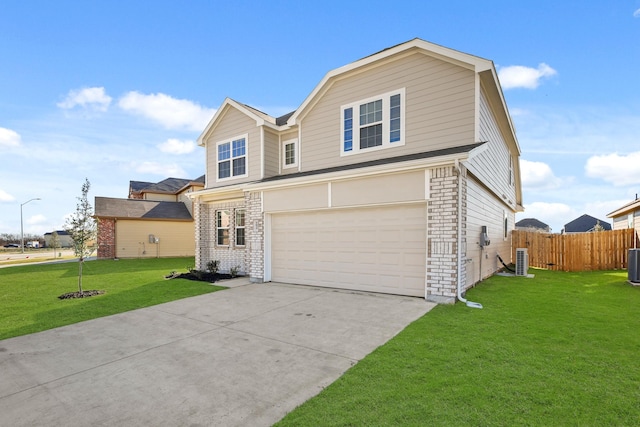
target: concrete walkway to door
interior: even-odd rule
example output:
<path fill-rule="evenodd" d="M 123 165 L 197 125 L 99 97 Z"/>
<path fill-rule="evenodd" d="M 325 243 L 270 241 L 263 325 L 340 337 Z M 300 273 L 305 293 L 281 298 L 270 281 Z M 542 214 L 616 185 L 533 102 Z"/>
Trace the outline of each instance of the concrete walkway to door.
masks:
<path fill-rule="evenodd" d="M 20 337 L 0 341 L 0 425 L 15 426 L 182 426 L 241 426 L 269 426 L 332 382 L 354 364 L 435 306 L 418 298 L 363 293 L 311 287 L 277 284 L 248 284 L 244 278 L 228 282 L 233 288 Z"/>

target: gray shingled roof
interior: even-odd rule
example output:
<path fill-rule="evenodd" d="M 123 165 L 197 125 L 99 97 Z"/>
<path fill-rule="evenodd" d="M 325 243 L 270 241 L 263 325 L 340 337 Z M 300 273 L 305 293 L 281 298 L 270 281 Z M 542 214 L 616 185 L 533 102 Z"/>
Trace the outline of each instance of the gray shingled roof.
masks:
<path fill-rule="evenodd" d="M 267 182 L 293 178 L 297 177 L 314 175 L 341 171 L 381 165 L 422 159 L 455 154 L 467 153 L 484 144 L 484 142 L 472 144 L 444 149 L 414 154 L 412 154 L 357 163 L 334 167 L 325 168 L 325 169 L 307 171 L 284 175 L 279 175 L 265 178 L 260 182 Z"/>
<path fill-rule="evenodd" d="M 276 118 L 276 125 L 281 126 L 286 124 L 288 119 L 295 113 L 295 110 L 282 116 Z"/>
<path fill-rule="evenodd" d="M 144 191 L 147 192 L 156 192 L 175 193 L 193 181 L 189 179 L 173 178 L 168 178 L 164 180 L 145 188 Z"/>
<path fill-rule="evenodd" d="M 156 201 L 99 197 L 95 197 L 95 216 L 102 218 L 112 218 L 149 219 L 182 220 L 186 221 L 194 220 L 183 202 Z"/>
<path fill-rule="evenodd" d="M 155 184 L 150 182 L 136 181 L 130 181 L 130 190 L 133 191 L 137 192 L 149 186 L 153 185 Z"/>
<path fill-rule="evenodd" d="M 549 228 L 549 226 L 541 221 L 537 219 L 533 218 L 526 218 L 516 222 L 515 226 L 517 227 L 532 228 L 544 229 L 545 230 Z"/>
<path fill-rule="evenodd" d="M 606 230 L 611 230 L 611 226 L 609 222 L 597 219 L 597 218 L 585 214 L 581 216 L 566 224 L 565 223 L 564 232 L 587 232 L 592 230 L 596 225 L 599 222 L 602 227 Z"/>

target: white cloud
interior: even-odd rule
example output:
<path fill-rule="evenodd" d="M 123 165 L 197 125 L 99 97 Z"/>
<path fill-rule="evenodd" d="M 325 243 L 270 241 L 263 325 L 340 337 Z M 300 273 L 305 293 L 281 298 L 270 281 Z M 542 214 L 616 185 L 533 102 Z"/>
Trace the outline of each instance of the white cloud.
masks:
<path fill-rule="evenodd" d="M 165 177 L 182 177 L 186 176 L 186 172 L 179 166 L 175 164 L 167 165 L 162 164 L 155 162 L 144 162 L 135 166 L 136 172 L 143 174 L 150 174 L 159 175 Z"/>
<path fill-rule="evenodd" d="M 43 215 L 42 214 L 38 214 L 30 217 L 24 222 L 30 226 L 35 225 L 39 225 L 43 224 L 47 222 L 47 218 Z"/>
<path fill-rule="evenodd" d="M 586 175 L 593 178 L 599 178 L 616 186 L 635 185 L 640 183 L 640 167 L 637 166 L 640 164 L 640 152 L 634 152 L 627 155 L 620 155 L 616 153 L 605 155 L 598 155 L 590 157 L 587 161 L 585 168 Z"/>
<path fill-rule="evenodd" d="M 525 211 L 522 213 L 518 213 L 517 216 L 516 221 L 526 218 L 535 218 L 551 226 L 553 232 L 560 232 L 563 225 L 574 219 L 578 216 L 570 206 L 563 203 L 533 202 L 534 203 L 524 205 Z"/>
<path fill-rule="evenodd" d="M 0 147 L 18 147 L 21 143 L 21 139 L 20 135 L 16 132 L 10 129 L 0 127 Z"/>
<path fill-rule="evenodd" d="M 551 168 L 548 164 L 541 162 L 529 161 L 522 159 L 520 161 L 520 170 L 523 187 L 527 189 L 535 189 L 539 190 L 544 189 L 551 189 L 559 187 L 561 184 L 561 179 L 555 176 Z"/>
<path fill-rule="evenodd" d="M 5 191 L 1 189 L 0 190 L 0 202 L 10 202 L 15 201 L 15 197 Z"/>
<path fill-rule="evenodd" d="M 501 67 L 498 72 L 499 80 L 503 89 L 506 90 L 516 88 L 536 89 L 540 84 L 542 79 L 556 75 L 558 72 L 545 63 L 540 63 L 537 68 L 533 68 L 520 65 Z"/>
<path fill-rule="evenodd" d="M 132 91 L 124 95 L 119 101 L 119 106 L 124 110 L 147 118 L 157 122 L 169 129 L 187 129 L 197 131 L 202 131 L 215 112 L 215 109 L 208 109 L 188 100 L 172 98 L 171 96 L 161 93 L 145 95 L 136 91 Z"/>
<path fill-rule="evenodd" d="M 190 140 L 180 140 L 172 138 L 157 146 L 163 152 L 173 154 L 187 154 L 192 152 L 195 148 L 195 143 Z"/>
<path fill-rule="evenodd" d="M 58 103 L 57 106 L 66 110 L 72 109 L 77 106 L 81 107 L 86 110 L 99 111 L 103 112 L 107 110 L 112 100 L 112 98 L 106 94 L 104 87 L 92 87 L 78 90 L 71 90 L 63 101 Z"/>
<path fill-rule="evenodd" d="M 634 11 L 633 16 L 636 18 L 640 17 L 640 9 L 638 9 Z"/>

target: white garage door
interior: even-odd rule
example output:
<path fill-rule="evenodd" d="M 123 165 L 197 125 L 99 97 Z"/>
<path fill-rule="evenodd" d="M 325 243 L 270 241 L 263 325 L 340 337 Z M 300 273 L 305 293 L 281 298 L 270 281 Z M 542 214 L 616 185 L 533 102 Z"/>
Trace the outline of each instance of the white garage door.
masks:
<path fill-rule="evenodd" d="M 401 206 L 326 210 L 272 215 L 271 225 L 272 255 L 272 280 L 278 282 L 321 286 L 424 297 L 426 266 L 426 204 L 415 204 Z"/>

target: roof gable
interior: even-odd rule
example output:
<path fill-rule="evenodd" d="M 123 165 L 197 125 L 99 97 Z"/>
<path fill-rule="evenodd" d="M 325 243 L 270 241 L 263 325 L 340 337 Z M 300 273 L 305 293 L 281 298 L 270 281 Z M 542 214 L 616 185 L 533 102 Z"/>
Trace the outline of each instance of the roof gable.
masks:
<path fill-rule="evenodd" d="M 229 108 L 233 108 L 244 114 L 256 122 L 256 126 L 266 126 L 277 129 L 279 127 L 277 124 L 277 119 L 257 109 L 236 101 L 230 98 L 226 98 L 223 103 L 218 109 L 197 140 L 198 145 L 204 146 L 207 138 L 213 131 L 222 119 Z"/>
<path fill-rule="evenodd" d="M 477 72 L 487 71 L 494 68 L 491 61 L 428 42 L 417 37 L 407 42 L 390 47 L 351 63 L 328 72 L 319 83 L 288 120 L 289 125 L 295 125 L 301 120 L 319 97 L 336 81 L 362 69 L 375 66 L 393 58 L 418 51 L 423 53 Z"/>
<path fill-rule="evenodd" d="M 592 230 L 598 223 L 606 230 L 611 230 L 611 225 L 607 221 L 603 221 L 589 215 L 585 214 L 581 216 L 566 224 L 565 223 L 564 232 L 587 232 Z"/>

